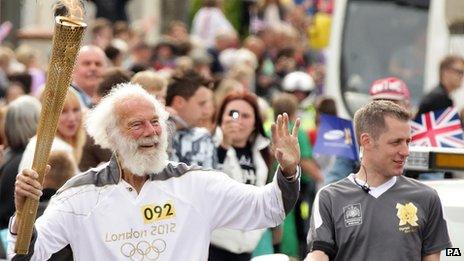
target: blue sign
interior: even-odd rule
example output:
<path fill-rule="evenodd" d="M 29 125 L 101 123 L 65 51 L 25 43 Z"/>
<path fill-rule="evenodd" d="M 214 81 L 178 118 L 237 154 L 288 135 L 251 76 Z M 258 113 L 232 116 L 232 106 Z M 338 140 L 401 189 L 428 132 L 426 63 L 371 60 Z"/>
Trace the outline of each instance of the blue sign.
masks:
<path fill-rule="evenodd" d="M 342 156 L 354 160 L 359 160 L 358 146 L 356 140 L 352 122 L 351 121 L 334 116 L 322 114 L 320 118 L 320 125 L 318 130 L 316 142 L 313 153 Z"/>

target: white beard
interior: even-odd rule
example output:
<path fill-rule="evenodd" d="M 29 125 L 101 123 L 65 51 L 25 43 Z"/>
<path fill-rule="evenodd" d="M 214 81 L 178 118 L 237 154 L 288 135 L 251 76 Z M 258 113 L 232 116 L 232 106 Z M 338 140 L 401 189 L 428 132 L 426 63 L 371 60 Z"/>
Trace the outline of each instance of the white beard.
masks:
<path fill-rule="evenodd" d="M 167 148 L 168 144 L 166 131 L 164 129 L 161 135 L 134 140 L 125 136 L 116 128 L 110 135 L 115 145 L 115 150 L 120 158 L 122 166 L 127 169 L 133 174 L 142 177 L 152 173 L 156 174 L 162 171 L 168 165 L 168 157 Z M 141 144 L 157 144 L 152 149 L 144 151 L 139 150 Z"/>

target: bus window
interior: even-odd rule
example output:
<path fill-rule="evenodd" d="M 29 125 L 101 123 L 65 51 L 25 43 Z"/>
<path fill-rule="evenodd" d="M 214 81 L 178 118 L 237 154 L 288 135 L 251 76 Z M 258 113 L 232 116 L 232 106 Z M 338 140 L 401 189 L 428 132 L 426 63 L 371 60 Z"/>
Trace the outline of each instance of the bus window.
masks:
<path fill-rule="evenodd" d="M 364 0 L 348 0 L 347 4 L 344 27 L 342 38 L 342 50 L 340 68 L 340 82 L 345 104 L 351 115 L 361 105 L 368 100 L 368 91 L 372 82 L 377 79 L 390 76 L 395 76 L 405 81 L 410 88 L 413 106 L 417 106 L 423 93 L 428 11 L 428 6 L 408 4 L 408 1 Z M 350 100 L 354 97 L 364 97 L 362 101 Z"/>

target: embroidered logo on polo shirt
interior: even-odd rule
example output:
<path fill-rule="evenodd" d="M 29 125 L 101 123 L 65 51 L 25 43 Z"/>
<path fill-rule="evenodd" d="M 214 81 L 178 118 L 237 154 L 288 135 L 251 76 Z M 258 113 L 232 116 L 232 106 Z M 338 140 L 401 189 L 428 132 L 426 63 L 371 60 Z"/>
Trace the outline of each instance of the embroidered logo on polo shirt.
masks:
<path fill-rule="evenodd" d="M 399 231 L 403 232 L 404 233 L 410 233 L 416 231 L 418 226 L 417 207 L 412 203 L 411 202 L 404 204 L 405 205 L 398 203 L 396 205 L 397 212 L 397 216 L 399 219 Z"/>
<path fill-rule="evenodd" d="M 353 204 L 343 207 L 344 216 L 345 224 L 346 227 L 354 226 L 363 224 L 362 223 L 362 212 L 361 205 L 362 204 L 358 203 L 357 204 Z"/>

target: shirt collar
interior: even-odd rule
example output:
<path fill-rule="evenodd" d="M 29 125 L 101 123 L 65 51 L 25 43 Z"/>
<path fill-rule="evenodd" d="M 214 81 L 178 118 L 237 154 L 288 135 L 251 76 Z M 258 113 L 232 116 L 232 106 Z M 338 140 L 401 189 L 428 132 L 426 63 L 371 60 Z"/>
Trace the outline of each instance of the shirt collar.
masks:
<path fill-rule="evenodd" d="M 377 198 L 379 197 L 389 189 L 396 183 L 397 179 L 396 175 L 379 186 L 378 187 L 374 187 L 368 186 L 370 185 L 366 183 L 365 185 L 370 189 L 368 193 L 374 197 Z M 355 181 L 355 173 L 354 175 L 353 173 L 349 175 L 348 178 L 351 182 L 357 186 L 358 186 Z M 364 181 L 359 181 L 361 180 L 357 179 L 358 184 L 360 184 L 364 185 Z"/>

